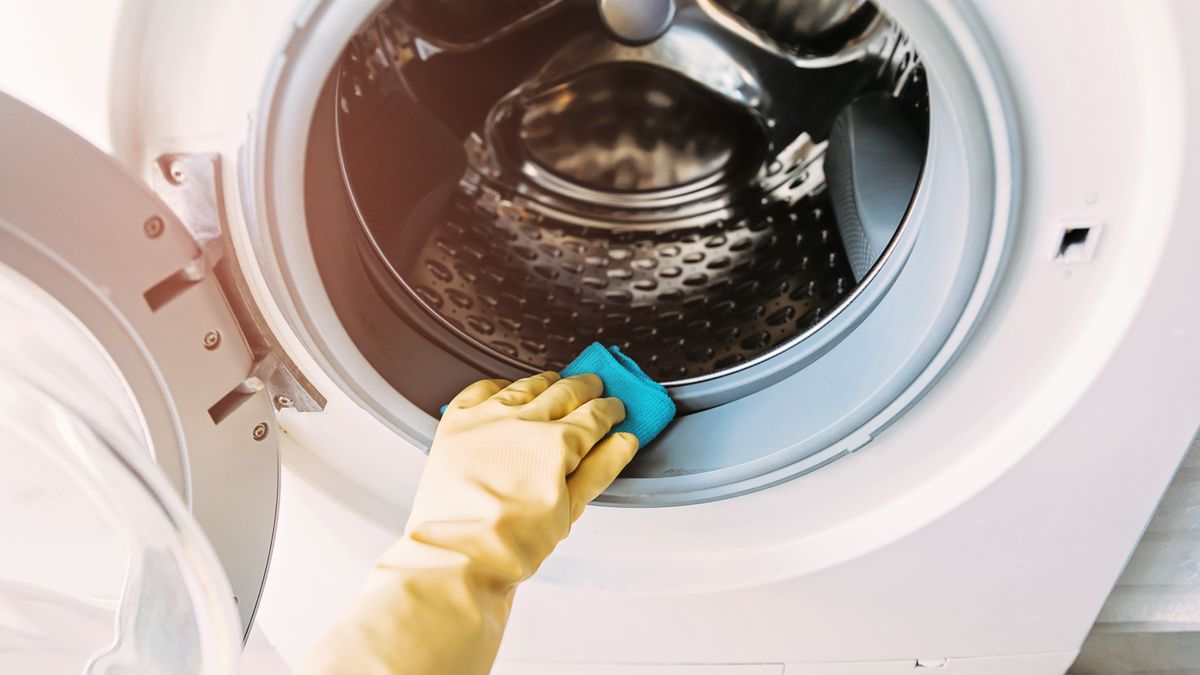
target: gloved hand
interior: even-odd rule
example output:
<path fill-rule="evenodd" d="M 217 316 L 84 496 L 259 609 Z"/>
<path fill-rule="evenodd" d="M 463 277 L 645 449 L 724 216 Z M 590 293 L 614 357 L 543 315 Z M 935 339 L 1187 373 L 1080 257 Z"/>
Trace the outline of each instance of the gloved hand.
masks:
<path fill-rule="evenodd" d="M 301 673 L 486 674 L 493 663 L 517 584 L 531 576 L 590 502 L 612 482 L 637 451 L 638 440 L 631 434 L 604 435 L 625 416 L 623 404 L 616 398 L 600 398 L 604 384 L 593 374 L 562 379 L 550 372 L 516 381 L 486 380 L 470 385 L 451 401 L 440 423 L 403 538 L 379 559 L 356 608 L 321 644 Z"/>
<path fill-rule="evenodd" d="M 466 388 L 449 405 L 438 428 L 430 458 L 416 495 L 406 536 L 469 554 L 474 560 L 485 561 L 513 585 L 528 578 L 566 534 L 587 503 L 600 494 L 630 460 L 637 448 L 637 438 L 630 434 L 616 434 L 601 442 L 612 426 L 625 419 L 625 408 L 618 398 L 600 398 L 604 384 L 595 374 L 563 379 L 551 371 L 509 384 L 502 380 L 481 381 Z"/>

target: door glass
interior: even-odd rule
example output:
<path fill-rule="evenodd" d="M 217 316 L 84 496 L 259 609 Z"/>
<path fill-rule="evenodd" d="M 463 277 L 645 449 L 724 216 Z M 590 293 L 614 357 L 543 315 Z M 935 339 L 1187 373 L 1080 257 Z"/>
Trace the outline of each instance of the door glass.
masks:
<path fill-rule="evenodd" d="M 229 584 L 211 548 L 183 503 L 154 463 L 135 404 L 107 356 L 79 322 L 45 293 L 7 268 L 0 269 L 0 475 L 0 673 L 78 673 L 108 675 L 143 673 L 209 674 L 234 672 L 240 633 Z"/>

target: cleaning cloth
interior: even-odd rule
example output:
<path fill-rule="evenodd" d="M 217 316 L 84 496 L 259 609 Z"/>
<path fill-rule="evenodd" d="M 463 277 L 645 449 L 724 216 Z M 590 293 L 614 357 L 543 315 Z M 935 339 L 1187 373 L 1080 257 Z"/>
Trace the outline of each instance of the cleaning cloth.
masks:
<path fill-rule="evenodd" d="M 606 348 L 598 342 L 593 342 L 560 372 L 563 377 L 584 374 L 594 374 L 600 377 L 604 384 L 603 396 L 621 398 L 626 410 L 626 418 L 611 429 L 612 433 L 625 432 L 634 434 L 638 439 L 640 448 L 644 448 L 661 433 L 675 416 L 676 408 L 666 389 L 643 372 L 633 359 L 624 354 L 616 347 Z M 444 414 L 449 405 L 443 405 L 439 411 Z"/>
<path fill-rule="evenodd" d="M 676 409 L 665 388 L 643 372 L 633 359 L 624 354 L 616 346 L 607 348 L 594 341 L 560 372 L 563 377 L 589 373 L 599 376 L 604 382 L 604 397 L 617 397 L 625 404 L 626 416 L 622 422 L 613 427 L 612 432 L 626 432 L 634 434 L 638 438 L 640 447 L 644 448 L 661 433 L 674 417 Z"/>

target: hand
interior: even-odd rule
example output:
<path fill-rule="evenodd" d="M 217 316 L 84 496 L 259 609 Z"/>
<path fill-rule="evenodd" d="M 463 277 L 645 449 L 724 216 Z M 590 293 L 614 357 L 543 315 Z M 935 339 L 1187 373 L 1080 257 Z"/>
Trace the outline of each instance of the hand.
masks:
<path fill-rule="evenodd" d="M 466 388 L 450 403 L 439 426 L 403 537 L 377 561 L 364 592 L 348 615 L 328 635 L 300 671 L 308 675 L 426 675 L 433 673 L 484 675 L 491 669 L 518 584 L 533 574 L 593 498 L 603 491 L 633 457 L 639 442 L 633 434 L 605 434 L 626 415 L 622 402 L 614 398 L 600 398 L 604 384 L 594 374 L 565 378 L 550 372 L 510 383 L 500 380 L 480 381 Z"/>
<path fill-rule="evenodd" d="M 605 438 L 612 426 L 625 419 L 625 408 L 618 398 L 600 398 L 604 384 L 596 375 L 583 375 L 562 379 L 554 372 L 547 372 L 510 383 L 503 380 L 485 380 L 470 385 L 451 401 L 439 425 L 406 531 L 406 538 L 463 553 L 501 573 L 512 585 L 529 578 L 566 534 L 587 503 L 599 495 L 631 460 L 639 444 L 633 434 L 619 433 Z"/>

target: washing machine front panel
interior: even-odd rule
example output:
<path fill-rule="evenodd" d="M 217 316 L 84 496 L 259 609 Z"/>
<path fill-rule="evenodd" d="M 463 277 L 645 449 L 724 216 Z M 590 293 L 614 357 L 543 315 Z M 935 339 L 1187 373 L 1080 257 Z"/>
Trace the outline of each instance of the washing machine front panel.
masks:
<path fill-rule="evenodd" d="M 845 461 L 752 494 L 696 506 L 654 509 L 591 508 L 518 602 L 506 655 L 518 662 L 752 662 L 770 652 L 782 660 L 846 661 L 905 658 L 917 650 L 940 654 L 992 654 L 1074 650 L 1157 498 L 1195 420 L 1184 376 L 1158 362 L 1170 358 L 1184 371 L 1196 367 L 1177 336 L 1194 334 L 1194 319 L 1166 311 L 1164 298 L 1196 281 L 1170 248 L 1171 241 L 1190 242 L 1173 223 L 1196 212 L 1178 194 L 1183 149 L 1182 95 L 1197 85 L 1179 76 L 1178 30 L 1199 18 L 1182 3 L 1060 3 L 1048 8 L 1000 2 L 894 0 L 883 5 L 930 31 L 979 30 L 992 37 L 1001 75 L 1010 82 L 1027 160 L 1016 233 L 987 314 L 959 334 L 965 348 L 934 355 L 940 371 L 921 376 L 929 397 L 894 401 L 895 409 L 912 409 Z M 243 253 L 263 266 L 257 289 L 294 350 L 330 388 L 330 413 L 286 418 L 290 433 L 303 442 L 292 454 L 298 482 L 313 498 L 297 509 L 299 528 L 278 585 L 333 614 L 356 583 L 344 578 L 336 593 L 314 588 L 313 580 L 336 572 L 355 579 L 400 528 L 435 421 L 383 379 L 339 325 L 318 274 L 294 275 L 296 268 L 316 269 L 301 207 L 264 200 L 266 181 L 303 186 L 304 143 L 319 94 L 346 42 L 383 3 L 362 1 L 277 8 L 286 19 L 258 26 L 259 32 L 286 31 L 283 49 L 264 57 L 261 42 L 219 53 L 185 79 L 179 68 L 142 89 L 146 109 L 169 102 L 179 114 L 162 120 L 148 155 L 214 143 L 201 127 L 233 76 L 266 93 L 259 106 L 246 102 L 255 125 L 243 155 L 244 123 L 218 142 L 244 173 L 229 217 L 248 232 Z M 319 636 L 322 618 L 292 612 L 276 616 L 278 636 Z M 369 545 L 351 528 L 320 526 L 307 510 L 318 505 L 375 533 Z M 155 39 L 205 42 L 182 20 L 155 26 Z M 1096 553 L 1083 564 L 1059 564 L 1064 539 Z M 470 370 L 435 370 L 417 360 L 410 377 L 464 379 Z M 280 138 L 294 159 L 264 169 L 261 159 Z M 1115 172 L 1112 150 L 1098 140 L 1136 136 Z M 1120 418 L 1151 426 L 1151 434 L 1111 433 Z M 253 33 L 241 10 L 227 5 L 221 20 Z M 1140 371 L 1152 385 L 1135 397 L 1127 396 Z M 240 73 L 244 53 L 270 66 Z M 1087 246 L 1071 246 L 1072 229 L 1085 230 Z M 589 607 L 582 634 L 572 610 Z M 1039 622 L 1012 620 L 1035 606 Z M 971 18 L 940 27 L 934 16 Z M 1001 599 L 1011 611 L 1004 617 L 991 610 Z M 1059 602 L 1068 582 L 1081 590 Z M 764 614 L 730 609 L 768 606 Z M 296 296 L 320 301 L 297 307 Z M 1116 47 L 1096 53 L 1095 41 Z"/>
<path fill-rule="evenodd" d="M 949 361 L 986 301 L 1006 246 L 1011 210 L 1019 194 L 1012 181 L 1019 148 L 1003 91 L 1003 78 L 986 56 L 986 30 L 947 28 L 969 9 L 897 3 L 898 26 L 911 27 L 915 48 L 930 57 L 930 131 L 923 178 L 891 244 L 895 246 L 846 298 L 845 307 L 830 305 L 828 323 L 793 318 L 801 332 L 736 367 L 707 363 L 672 388 L 684 412 L 651 453 L 639 458 L 601 500 L 612 503 L 663 506 L 732 497 L 800 475 L 851 453 L 913 404 Z M 355 238 L 367 206 L 353 198 L 352 152 L 338 154 L 333 123 L 360 125 L 364 102 L 354 98 L 373 73 L 338 72 L 338 61 L 386 59 L 350 40 L 385 32 L 383 3 L 317 4 L 293 26 L 265 88 L 243 164 L 243 207 L 269 292 L 307 351 L 339 388 L 418 447 L 429 447 L 437 407 L 453 394 L 454 383 L 489 376 L 515 377 L 523 371 L 495 360 L 489 365 L 463 341 L 450 339 L 427 311 L 394 309 L 415 293 L 429 303 L 440 293 L 475 303 L 459 288 L 405 290 L 396 285 L 397 270 L 372 264 L 372 252 Z M 659 217 L 648 223 L 622 223 L 614 241 L 692 226 L 639 210 L 635 217 Z M 578 322 L 551 323 L 546 332 L 565 329 L 577 343 L 609 336 L 608 328 L 586 329 L 582 316 Z M 670 246 L 641 242 L 638 263 L 667 266 Z M 719 290 L 685 299 L 711 301 L 711 331 L 728 327 Z M 593 206 L 575 207 L 592 219 L 587 236 L 575 234 L 567 248 L 583 239 L 605 244 L 607 221 L 596 225 Z M 447 325 L 479 325 L 484 332 L 509 320 L 461 315 L 439 319 Z M 772 415 L 800 404 L 808 413 L 791 426 L 771 425 Z M 487 278 L 495 267 L 486 260 L 463 262 L 456 269 Z M 801 236 L 817 240 L 833 231 L 803 216 Z M 616 324 L 661 310 L 679 299 L 625 311 Z M 544 302 L 536 292 L 513 300 L 534 315 Z M 417 178 L 390 167 L 367 177 L 378 186 L 390 176 Z M 631 255 L 615 244 L 606 253 L 601 245 L 580 258 Z M 754 432 L 732 440 L 723 434 L 734 420 Z M 556 196 L 525 210 L 547 209 L 564 219 Z M 586 286 L 581 280 L 572 287 L 568 272 L 554 287 L 569 294 Z M 731 280 L 720 267 L 707 271 L 715 289 Z M 414 158 L 426 155 L 410 142 L 381 154 L 393 157 L 410 147 Z M 749 229 L 788 215 L 785 210 L 741 226 Z M 811 395 L 832 379 L 840 385 L 829 397 Z M 448 261 L 429 261 L 433 276 L 446 275 Z M 629 194 L 637 200 L 667 199 L 653 190 Z M 422 59 L 403 46 L 394 52 L 399 61 Z M 539 247 L 529 243 L 500 253 L 518 256 Z M 542 239 L 559 237 L 558 224 L 543 225 Z M 797 253 L 787 264 L 802 268 L 811 256 Z M 614 280 L 633 272 L 608 262 Z M 727 438 L 697 450 L 695 438 Z M 811 212 L 804 194 L 791 215 Z M 655 326 L 642 322 L 630 330 L 652 335 Z M 482 206 L 490 189 L 486 184 L 474 191 Z M 748 307 L 763 320 L 770 314 L 761 305 Z M 410 186 L 381 192 L 402 197 Z M 664 321 L 676 321 L 681 313 L 666 311 Z M 412 225 L 393 212 L 393 224 Z M 787 293 L 804 295 L 804 282 Z M 691 203 L 671 208 L 690 214 Z M 431 199 L 444 189 L 427 189 Z"/>
<path fill-rule="evenodd" d="M 152 166 L 157 154 L 185 149 L 221 150 L 225 165 L 238 168 L 225 176 L 226 200 L 239 254 L 275 332 L 324 391 L 339 390 L 417 448 L 427 447 L 437 420 L 433 412 L 459 383 L 485 375 L 518 375 L 515 369 L 482 370 L 461 352 L 449 352 L 421 326 L 389 309 L 363 265 L 333 271 L 316 259 L 335 249 L 320 231 L 330 223 L 358 229 L 352 203 L 334 196 L 341 182 L 335 145 L 311 133 L 336 107 L 322 98 L 351 38 L 364 32 L 387 3 L 366 1 L 289 7 L 287 2 L 272 3 L 270 30 L 284 30 L 284 40 L 276 53 L 258 41 L 221 51 L 202 64 L 155 65 L 155 77 L 131 95 L 127 120 L 145 120 L 149 126 L 141 152 L 126 159 L 139 169 Z M 928 159 L 941 190 L 922 187 L 907 217 L 924 221 L 902 245 L 921 240 L 919 257 L 897 250 L 897 259 L 918 259 L 921 264 L 894 266 L 865 287 L 861 297 L 814 336 L 748 370 L 677 388 L 692 413 L 604 499 L 620 503 L 677 504 L 731 496 L 809 471 L 862 445 L 875 429 L 908 408 L 937 373 L 922 370 L 932 357 L 935 371 L 950 359 L 935 353 L 940 341 L 949 341 L 951 354 L 979 310 L 1005 245 L 1005 210 L 1012 204 L 1012 146 L 1006 114 L 995 109 L 994 77 L 979 60 L 959 67 L 961 62 L 930 79 L 940 104 Z M 800 373 L 819 382 L 834 376 L 857 389 L 805 404 L 812 413 L 792 429 L 774 429 L 759 415 L 756 438 L 695 453 L 683 447 L 724 427 L 723 419 L 783 408 L 796 389 L 815 389 L 785 377 L 805 352 L 823 364 Z M 197 21 L 228 24 L 240 34 L 252 32 L 256 18 L 227 5 L 224 20 L 191 16 L 185 9 L 155 15 L 155 29 L 145 38 L 153 43 L 202 41 L 191 28 Z M 956 59 L 953 41 L 932 17 L 955 14 L 956 7 L 901 5 L 905 25 L 945 46 L 930 52 L 946 65 Z M 236 99 L 249 110 L 251 129 L 232 123 Z M 361 253 L 339 243 L 336 255 L 353 262 Z M 864 362 L 873 369 L 872 377 L 845 379 Z M 865 362 L 859 356 L 871 343 L 888 345 Z M 225 118 L 230 126 L 214 138 L 207 125 Z M 244 93 L 257 85 L 261 99 L 249 101 Z M 368 343 L 352 334 L 373 333 L 380 338 Z M 347 307 L 353 307 L 359 327 L 350 326 Z M 872 413 L 891 403 L 886 414 L 872 421 Z M 314 213 L 312 204 L 324 201 L 330 208 Z M 904 386 L 920 376 L 921 384 L 905 392 Z"/>
<path fill-rule="evenodd" d="M 95 339 L 127 384 L 157 465 L 207 534 L 230 579 L 244 630 L 248 630 L 260 596 L 272 544 L 278 493 L 277 427 L 266 385 L 268 375 L 244 335 L 216 278 L 223 257 L 219 241 L 186 228 L 173 211 L 108 156 L 42 114 L 8 96 L 0 95 L 0 262 L 40 287 L 69 310 Z"/>
<path fill-rule="evenodd" d="M 1137 312 L 1171 285 L 1154 274 L 1186 274 L 1176 256 L 1165 266 L 1164 241 L 1188 239 L 1181 227 L 1195 207 L 1179 200 L 1182 91 L 1195 85 L 1181 78 L 1169 5 L 1114 5 L 1106 13 L 1085 12 L 1083 4 L 1056 8 L 1057 19 L 1083 11 L 1088 32 L 1123 48 L 1097 61 L 1082 38 L 1069 44 L 1046 23 L 1034 31 L 1020 26 L 1045 14 L 1003 3 L 893 2 L 887 5 L 932 33 L 999 35 L 991 49 L 966 40 L 973 64 L 996 56 L 1001 75 L 1016 81 L 1011 103 L 1029 162 L 1009 189 L 1022 191 L 1017 228 L 994 299 L 979 324 L 959 330 L 965 349 L 934 356 L 944 371 L 922 375 L 930 399 L 897 399 L 896 408 L 912 408 L 850 459 L 766 490 L 706 505 L 649 510 L 591 509 L 522 598 L 508 642 L 509 657 L 519 661 L 754 661 L 773 649 L 781 660 L 889 659 L 917 651 L 938 654 L 996 654 L 1020 651 L 1069 651 L 1077 646 L 1151 507 L 1195 423 L 1187 390 L 1161 359 L 1196 368 L 1175 335 L 1192 331 L 1195 317 L 1172 317 L 1157 303 L 1154 311 Z M 1115 474 L 1137 472 L 1128 436 L 1102 432 L 1095 420 L 1110 420 L 1140 359 L 1157 385 L 1148 393 L 1172 419 L 1145 438 L 1162 452 L 1146 463 L 1145 480 L 1129 486 Z M 1106 129 L 1123 129 L 1140 139 L 1121 180 L 1112 173 L 1097 142 Z M 1083 574 L 1071 574 L 1054 542 L 1070 535 L 1073 546 L 1099 552 Z M 280 111 L 316 105 L 320 66 L 312 65 L 308 92 L 282 91 Z M 1124 514 L 1104 533 L 1085 507 L 1118 501 Z M 579 622 L 567 616 L 578 606 L 588 606 L 586 641 L 561 634 L 555 627 Z M 306 246 L 302 233 L 278 231 L 270 241 L 277 251 Z M 313 423 L 308 429 L 317 455 L 338 441 Z M 1075 483 L 1068 458 L 1088 466 L 1097 483 Z M 971 576 L 980 567 L 1005 590 L 1004 614 L 986 579 Z M 1073 508 L 1055 507 L 1056 484 L 1072 485 Z M 327 59 L 337 48 L 321 43 L 296 59 Z M 1084 230 L 1090 248 L 1072 246 L 1072 229 Z M 1137 406 L 1136 421 L 1152 425 L 1151 406 Z M 291 132 L 307 131 L 308 121 L 281 119 Z M 1079 589 L 1061 604 L 1054 603 L 1066 582 Z M 739 438 L 712 435 L 697 442 L 737 443 Z M 290 210 L 284 227 L 297 229 L 301 211 Z M 1037 621 L 1021 621 L 1021 608 L 1037 607 Z M 331 312 L 306 316 L 308 322 L 337 321 Z M 298 161 L 291 163 L 292 181 L 302 180 Z M 317 297 L 325 290 L 315 283 L 303 287 Z M 983 296 L 969 304 L 983 314 Z"/>

